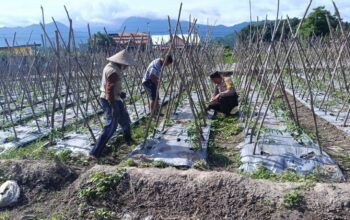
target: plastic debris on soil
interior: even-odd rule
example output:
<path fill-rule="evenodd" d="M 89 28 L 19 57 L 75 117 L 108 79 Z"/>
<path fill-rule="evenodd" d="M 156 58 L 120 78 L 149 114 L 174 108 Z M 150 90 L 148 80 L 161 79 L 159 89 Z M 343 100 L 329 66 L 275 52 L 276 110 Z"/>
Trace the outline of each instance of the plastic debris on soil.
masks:
<path fill-rule="evenodd" d="M 327 174 L 332 180 L 340 182 L 345 181 L 345 177 L 336 163 L 327 153 L 321 151 L 318 145 L 314 144 L 311 138 L 304 134 L 295 139 L 290 133 L 285 131 L 286 127 L 286 122 L 281 118 L 275 116 L 272 112 L 268 111 L 264 124 L 265 130 L 261 135 L 256 148 L 256 155 L 253 154 L 254 148 L 254 141 L 250 145 L 249 140 L 250 135 L 246 136 L 244 143 L 240 143 L 241 153 L 241 164 L 240 169 L 249 173 L 255 172 L 259 166 L 263 166 L 274 173 L 280 173 L 287 170 L 295 171 L 296 173 L 300 175 L 312 173 L 318 169 L 327 172 Z"/>
<path fill-rule="evenodd" d="M 160 132 L 162 125 L 158 127 L 156 136 L 147 140 L 145 145 L 142 144 L 137 146 L 131 153 L 129 157 L 136 159 L 156 161 L 162 161 L 172 166 L 187 167 L 191 167 L 195 161 L 201 160 L 206 163 L 207 155 L 207 147 L 209 138 L 211 118 L 212 114 L 207 115 L 207 125 L 202 127 L 201 144 L 201 149 L 192 149 L 191 141 L 187 134 L 187 129 L 193 122 L 194 118 L 190 106 L 188 98 L 177 110 L 171 117 L 172 124 L 164 129 L 164 131 Z M 192 95 L 194 102 L 196 102 L 196 96 Z"/>
<path fill-rule="evenodd" d="M 17 201 L 20 196 L 20 192 L 21 190 L 19 186 L 16 181 L 10 180 L 9 180 L 5 182 L 0 186 L 0 206 L 1 208 L 9 206 L 17 202 Z"/>

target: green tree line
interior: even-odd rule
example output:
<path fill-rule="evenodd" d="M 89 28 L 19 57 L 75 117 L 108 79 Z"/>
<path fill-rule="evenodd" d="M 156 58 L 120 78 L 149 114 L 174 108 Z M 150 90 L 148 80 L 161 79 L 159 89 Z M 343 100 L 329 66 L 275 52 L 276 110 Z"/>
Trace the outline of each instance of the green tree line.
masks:
<path fill-rule="evenodd" d="M 338 18 L 330 13 L 324 6 L 320 6 L 313 9 L 308 15 L 304 21 L 300 29 L 300 36 L 305 39 L 315 36 L 318 37 L 323 36 L 327 36 L 331 30 L 331 29 L 336 30 L 339 23 Z M 249 25 L 242 29 L 237 33 L 233 33 L 221 38 L 215 40 L 225 46 L 232 47 L 235 40 L 240 39 L 249 39 L 251 36 L 253 41 L 255 41 L 261 37 L 256 34 L 262 30 L 266 24 L 266 31 L 262 39 L 264 41 L 271 41 L 272 36 L 274 29 L 275 21 L 267 21 L 265 24 L 265 20 L 260 22 L 256 22 L 251 25 Z M 276 32 L 275 40 L 279 40 L 283 32 L 282 38 L 285 39 L 291 36 L 289 25 L 286 18 L 280 22 L 280 24 Z M 300 18 L 293 18 L 289 19 L 293 32 L 297 29 L 298 25 L 300 22 Z M 350 23 L 342 21 L 341 22 L 345 29 L 350 30 Z M 282 25 L 283 21 L 285 23 L 285 27 L 282 33 Z M 327 17 L 332 28 L 330 29 L 327 21 Z"/>

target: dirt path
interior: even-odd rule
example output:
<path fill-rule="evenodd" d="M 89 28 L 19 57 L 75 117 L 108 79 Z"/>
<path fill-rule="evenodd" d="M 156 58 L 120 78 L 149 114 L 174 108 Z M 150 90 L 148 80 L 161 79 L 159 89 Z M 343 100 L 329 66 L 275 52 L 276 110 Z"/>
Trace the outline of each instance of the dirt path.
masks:
<path fill-rule="evenodd" d="M 319 117 L 317 117 L 318 130 L 320 139 L 320 143 L 321 147 L 335 159 L 348 178 L 350 175 L 350 136 L 348 136 L 342 131 L 336 128 L 336 127 L 325 120 Z M 315 130 L 313 118 L 311 110 L 298 101 L 297 102 L 297 109 L 300 123 L 301 127 L 307 131 L 311 131 L 315 134 Z M 292 107 L 295 116 L 294 101 L 291 95 L 287 97 Z"/>

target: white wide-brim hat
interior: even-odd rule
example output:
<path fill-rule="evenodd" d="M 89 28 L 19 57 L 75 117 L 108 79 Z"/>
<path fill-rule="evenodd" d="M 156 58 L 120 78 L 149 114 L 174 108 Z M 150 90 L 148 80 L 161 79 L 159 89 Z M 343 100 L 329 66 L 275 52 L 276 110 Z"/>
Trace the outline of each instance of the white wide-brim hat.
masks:
<path fill-rule="evenodd" d="M 135 61 L 128 52 L 125 49 L 121 51 L 112 56 L 107 58 L 107 60 L 111 62 L 120 64 L 129 66 L 131 65 L 135 65 L 136 62 Z"/>

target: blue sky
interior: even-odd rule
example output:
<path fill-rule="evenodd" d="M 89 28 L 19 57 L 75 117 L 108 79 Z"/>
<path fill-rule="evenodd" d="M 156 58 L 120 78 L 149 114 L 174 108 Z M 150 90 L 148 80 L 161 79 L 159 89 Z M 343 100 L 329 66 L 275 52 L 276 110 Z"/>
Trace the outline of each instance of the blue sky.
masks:
<path fill-rule="evenodd" d="M 0 27 L 24 26 L 39 22 L 41 18 L 41 14 L 40 5 L 44 7 L 46 21 L 51 22 L 51 17 L 58 21 L 66 23 L 67 21 L 63 5 L 66 5 L 73 20 L 74 26 L 84 26 L 88 23 L 96 24 L 113 25 L 130 16 L 143 16 L 151 18 L 166 18 L 169 14 L 173 19 L 177 17 L 180 0 L 76 0 L 0 0 L 1 4 L 0 13 Z M 202 23 L 232 25 L 249 20 L 249 0 L 183 0 L 183 8 L 182 19 L 187 20 L 189 15 L 198 19 L 198 23 Z M 252 16 L 254 21 L 258 17 L 263 20 L 267 14 L 269 19 L 275 19 L 277 0 L 251 0 L 252 4 Z M 294 17 L 301 17 L 307 5 L 308 0 L 280 0 L 280 15 Z M 350 0 L 335 0 L 341 14 L 345 20 L 350 20 Z M 333 13 L 334 11 L 331 0 L 313 0 L 312 8 L 323 5 Z"/>

